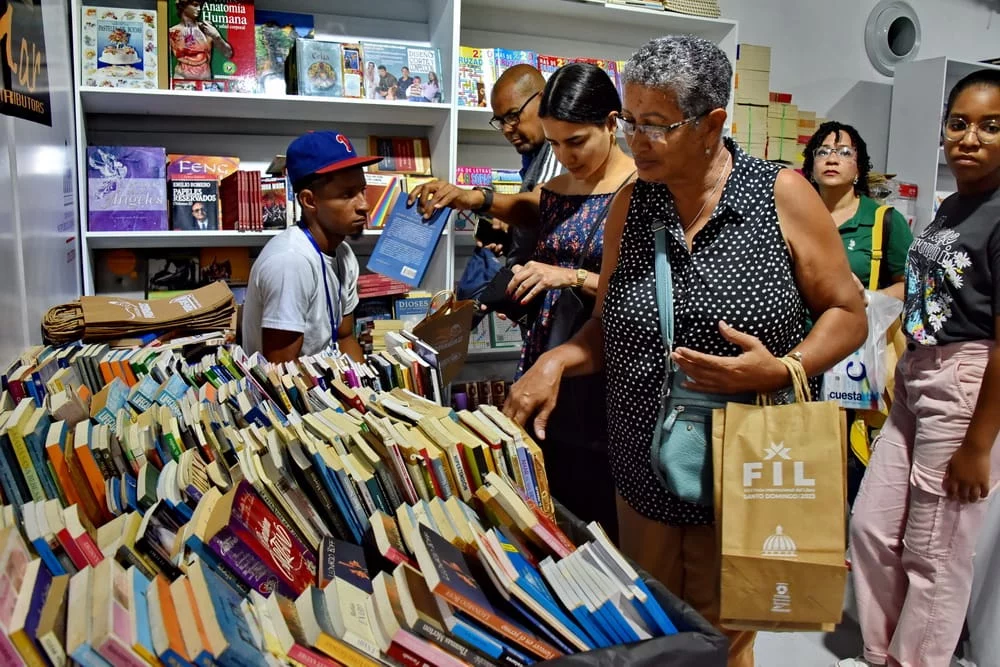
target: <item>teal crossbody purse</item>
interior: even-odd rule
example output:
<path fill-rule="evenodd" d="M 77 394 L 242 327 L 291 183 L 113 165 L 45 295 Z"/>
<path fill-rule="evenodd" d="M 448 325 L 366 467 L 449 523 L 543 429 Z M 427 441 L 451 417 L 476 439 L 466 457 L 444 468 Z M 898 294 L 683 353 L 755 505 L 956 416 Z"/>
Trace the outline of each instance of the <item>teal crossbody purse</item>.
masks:
<path fill-rule="evenodd" d="M 672 277 L 667 246 L 667 234 L 665 224 L 657 220 L 653 228 L 655 240 L 655 284 L 660 327 L 666 358 L 665 378 L 661 391 L 661 403 L 651 448 L 651 461 L 654 472 L 663 487 L 672 494 L 687 502 L 708 506 L 713 505 L 713 475 L 711 441 L 713 411 L 731 402 L 752 403 L 756 398 L 754 394 L 738 395 L 708 394 L 687 389 L 682 385 L 688 378 L 673 362 L 674 320 Z"/>

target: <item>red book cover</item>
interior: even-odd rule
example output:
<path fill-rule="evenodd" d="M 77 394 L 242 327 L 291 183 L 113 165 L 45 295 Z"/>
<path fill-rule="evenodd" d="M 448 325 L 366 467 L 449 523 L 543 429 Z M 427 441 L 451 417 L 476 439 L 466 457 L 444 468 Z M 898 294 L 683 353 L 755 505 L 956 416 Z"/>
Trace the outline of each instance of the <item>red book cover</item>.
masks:
<path fill-rule="evenodd" d="M 252 185 L 256 204 L 253 208 L 255 227 L 256 231 L 260 232 L 264 230 L 263 221 L 263 207 L 264 205 L 262 193 L 261 174 L 258 170 L 252 173 Z"/>
<path fill-rule="evenodd" d="M 186 3 L 168 2 L 168 42 L 171 88 L 177 90 L 252 93 L 256 90 L 256 50 L 254 5 L 253 0 L 227 0 L 223 2 Z"/>
<path fill-rule="evenodd" d="M 317 560 L 315 554 L 284 526 L 261 499 L 257 497 L 248 483 L 244 481 L 239 484 L 233 503 L 231 525 L 233 520 L 238 522 L 263 549 L 254 549 L 265 561 L 297 594 L 301 594 L 308 586 L 316 584 L 317 568 Z"/>
<path fill-rule="evenodd" d="M 222 207 L 222 221 L 221 228 L 224 230 L 234 230 L 236 220 L 238 217 L 238 210 L 236 196 L 236 190 L 239 177 L 239 172 L 237 171 L 223 179 L 220 185 L 220 196 Z"/>

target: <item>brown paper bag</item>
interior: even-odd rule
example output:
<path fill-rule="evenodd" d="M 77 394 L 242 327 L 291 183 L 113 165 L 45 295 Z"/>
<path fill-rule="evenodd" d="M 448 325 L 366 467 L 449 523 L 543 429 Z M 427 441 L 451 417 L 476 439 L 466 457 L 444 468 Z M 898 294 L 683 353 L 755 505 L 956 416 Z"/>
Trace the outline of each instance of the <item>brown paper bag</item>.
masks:
<path fill-rule="evenodd" d="M 437 352 L 443 382 L 447 385 L 452 382 L 467 358 L 473 318 L 476 306 L 472 300 L 456 301 L 453 292 L 439 292 L 432 300 L 428 315 L 414 327 L 413 333 L 434 348 Z"/>
<path fill-rule="evenodd" d="M 798 402 L 789 405 L 769 406 L 727 405 L 720 429 L 713 428 L 714 453 L 712 462 L 718 469 L 720 506 L 716 510 L 721 526 L 722 562 L 721 585 L 721 622 L 726 628 L 756 630 L 799 630 L 828 628 L 841 620 L 847 572 L 845 561 L 846 539 L 846 425 L 836 402 L 809 402 L 805 373 L 799 364 L 795 376 Z"/>

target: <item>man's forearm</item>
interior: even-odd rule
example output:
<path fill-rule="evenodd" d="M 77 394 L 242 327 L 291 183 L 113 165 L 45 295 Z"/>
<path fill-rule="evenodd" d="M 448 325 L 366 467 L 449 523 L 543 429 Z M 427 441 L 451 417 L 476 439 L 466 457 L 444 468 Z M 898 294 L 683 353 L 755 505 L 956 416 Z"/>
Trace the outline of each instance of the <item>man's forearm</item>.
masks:
<path fill-rule="evenodd" d="M 353 334 L 339 339 L 337 344 L 340 351 L 359 363 L 364 361 L 364 353 L 357 338 Z"/>

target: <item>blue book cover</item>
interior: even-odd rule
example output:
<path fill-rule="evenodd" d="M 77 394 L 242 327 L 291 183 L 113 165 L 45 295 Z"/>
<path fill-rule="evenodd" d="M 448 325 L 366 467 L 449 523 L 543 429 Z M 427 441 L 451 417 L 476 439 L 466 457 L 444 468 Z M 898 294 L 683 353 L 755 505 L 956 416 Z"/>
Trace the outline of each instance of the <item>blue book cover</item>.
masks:
<path fill-rule="evenodd" d="M 241 581 L 216 553 L 209 548 L 195 535 L 190 535 L 185 542 L 185 546 L 190 552 L 198 557 L 204 565 L 211 569 L 218 578 L 243 597 L 249 594 L 251 587 Z"/>
<path fill-rule="evenodd" d="M 509 656 L 515 662 L 527 665 L 535 663 L 535 659 L 529 656 L 505 641 L 480 628 L 475 621 L 459 610 L 452 609 L 445 620 L 449 630 L 457 639 L 495 659 L 500 660 L 506 663 L 512 660 L 504 660 Z"/>
<path fill-rule="evenodd" d="M 147 650 L 150 655 L 155 655 L 150 627 L 147 594 L 150 582 L 138 568 L 131 567 L 126 575 L 130 577 L 133 595 L 133 601 L 131 606 L 135 614 L 133 626 L 136 642 Z"/>
<path fill-rule="evenodd" d="M 591 650 L 596 647 L 595 643 L 584 630 L 577 625 L 569 616 L 565 614 L 559 604 L 535 569 L 512 543 L 505 538 L 499 530 L 491 529 L 493 533 L 499 542 L 510 563 L 519 575 L 513 584 L 519 587 L 533 599 L 549 614 L 582 642 L 587 645 L 587 650 Z"/>
<path fill-rule="evenodd" d="M 24 433 L 24 439 L 30 456 L 46 496 L 49 499 L 60 499 L 45 449 L 45 442 L 51 421 L 48 414 L 44 413 L 38 421 L 34 431 Z"/>
<path fill-rule="evenodd" d="M 370 595 L 373 591 L 372 585 L 363 549 L 361 546 L 342 540 L 333 539 L 333 548 L 330 552 L 333 562 L 334 574 L 336 578 Z"/>
<path fill-rule="evenodd" d="M 350 503 L 335 474 L 328 467 L 319 452 L 312 452 L 310 456 L 314 465 L 319 472 L 321 481 L 339 510 L 352 534 L 355 542 L 360 543 L 363 535 L 360 522 L 355 515 Z"/>
<path fill-rule="evenodd" d="M 114 428 L 116 427 L 117 417 L 118 412 L 125 407 L 129 393 L 129 388 L 120 378 L 116 377 L 105 388 L 106 392 L 103 406 L 93 418 L 99 423 L 105 424 Z"/>
<path fill-rule="evenodd" d="M 202 573 L 208 589 L 220 628 L 228 643 L 228 647 L 215 660 L 221 667 L 254 667 L 266 665 L 261 648 L 254 641 L 255 634 L 242 610 L 243 597 L 223 582 L 210 568 L 202 567 Z M 196 562 L 192 567 L 200 567 L 202 564 Z"/>
<path fill-rule="evenodd" d="M 399 197 L 388 216 L 383 230 L 367 264 L 368 270 L 403 282 L 413 287 L 420 286 L 442 234 L 450 213 L 443 208 L 435 212 L 430 219 L 424 219 L 416 205 L 407 207 L 407 197 Z"/>
<path fill-rule="evenodd" d="M 676 634 L 678 631 L 675 625 L 670 619 L 643 580 L 637 576 L 634 580 L 634 584 L 645 596 L 645 601 L 641 603 L 646 612 L 653 622 L 653 626 L 659 628 L 665 636 Z"/>

